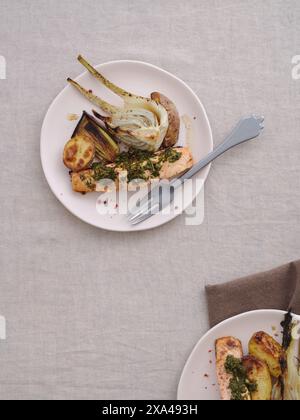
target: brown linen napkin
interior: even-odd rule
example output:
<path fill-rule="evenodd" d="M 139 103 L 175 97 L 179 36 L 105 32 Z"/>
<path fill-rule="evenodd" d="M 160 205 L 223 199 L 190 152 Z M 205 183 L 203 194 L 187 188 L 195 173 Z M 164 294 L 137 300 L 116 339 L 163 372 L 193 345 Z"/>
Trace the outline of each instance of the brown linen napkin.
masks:
<path fill-rule="evenodd" d="M 260 309 L 276 309 L 287 310 L 291 308 L 294 313 L 300 314 L 300 260 L 269 271 L 250 276 L 221 285 L 208 285 L 206 288 L 210 325 L 213 326 L 226 319 L 244 312 Z"/>

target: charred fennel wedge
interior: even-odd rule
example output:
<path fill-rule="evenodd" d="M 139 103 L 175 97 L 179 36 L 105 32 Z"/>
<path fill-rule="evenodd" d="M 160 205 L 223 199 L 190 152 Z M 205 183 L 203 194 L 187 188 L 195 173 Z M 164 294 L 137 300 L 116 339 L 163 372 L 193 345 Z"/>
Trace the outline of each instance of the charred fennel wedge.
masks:
<path fill-rule="evenodd" d="M 69 78 L 67 80 L 82 94 L 91 102 L 110 116 L 107 117 L 101 116 L 107 127 L 114 135 L 118 140 L 138 149 L 150 151 L 157 151 L 163 143 L 169 127 L 169 121 L 168 112 L 161 104 L 154 100 L 140 96 L 135 95 L 117 86 L 108 80 L 93 67 L 80 55 L 77 59 L 98 81 L 124 100 L 124 107 L 118 107 L 109 103 L 97 96 L 91 91 L 84 88 L 80 84 Z"/>
<path fill-rule="evenodd" d="M 116 158 L 119 153 L 119 147 L 109 134 L 99 124 L 96 119 L 84 111 L 80 120 L 74 131 L 72 138 L 80 136 L 88 137 L 95 145 L 95 157 L 102 161 L 109 162 L 113 162 Z"/>
<path fill-rule="evenodd" d="M 272 399 L 275 400 L 300 400 L 300 337 L 299 339 L 300 331 L 300 323 L 294 320 L 291 312 L 287 313 L 283 322 L 282 321 L 283 333 L 283 353 L 281 359 L 281 365 L 282 373 L 278 380 L 274 385 Z"/>

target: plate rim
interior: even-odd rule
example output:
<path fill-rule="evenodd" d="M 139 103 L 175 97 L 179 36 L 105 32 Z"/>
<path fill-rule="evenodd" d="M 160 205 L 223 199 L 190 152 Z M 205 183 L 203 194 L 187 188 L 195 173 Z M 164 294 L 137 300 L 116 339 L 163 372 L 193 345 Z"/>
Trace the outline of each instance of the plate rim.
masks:
<path fill-rule="evenodd" d="M 181 400 L 180 396 L 179 396 L 181 384 L 184 376 L 187 370 L 191 360 L 195 353 L 198 347 L 201 343 L 203 341 L 211 334 L 220 327 L 227 324 L 232 321 L 238 319 L 242 319 L 250 315 L 271 313 L 285 315 L 288 311 L 276 309 L 258 309 L 260 310 L 255 310 L 244 312 L 240 314 L 231 317 L 222 321 L 210 329 L 201 337 L 193 348 L 183 368 L 179 381 L 177 389 L 177 400 Z M 292 315 L 297 316 L 293 312 Z"/>
<path fill-rule="evenodd" d="M 40 134 L 40 156 L 43 173 L 49 187 L 53 194 L 60 203 L 64 207 L 76 218 L 89 225 L 105 231 L 123 233 L 140 232 L 155 229 L 174 220 L 178 216 L 184 214 L 175 214 L 169 219 L 165 220 L 162 217 L 159 222 L 152 226 L 147 226 L 143 227 L 143 223 L 133 229 L 122 229 L 100 226 L 95 223 L 84 219 L 74 212 L 72 208 L 62 201 L 59 196 L 54 190 L 48 179 L 46 170 L 45 169 L 46 163 L 43 156 L 43 151 L 42 140 L 44 135 L 46 123 L 48 116 L 60 98 L 69 88 L 68 83 L 54 98 L 48 107 L 45 115 L 43 121 Z M 141 60 L 123 59 L 119 60 L 111 60 L 93 66 L 96 68 L 123 63 L 127 63 L 140 64 L 154 69 L 165 74 L 181 83 L 193 96 L 202 110 L 203 116 L 208 129 L 209 137 L 209 143 L 210 151 L 212 151 L 214 145 L 212 129 L 206 110 L 202 102 L 198 96 L 188 84 L 180 78 L 172 73 L 158 66 Z M 208 177 L 212 164 L 210 164 L 205 168 L 205 173 L 203 179 L 203 184 L 198 194 L 203 190 L 204 184 Z M 85 75 L 88 74 L 88 71 L 84 71 L 74 78 L 75 82 L 79 80 Z"/>

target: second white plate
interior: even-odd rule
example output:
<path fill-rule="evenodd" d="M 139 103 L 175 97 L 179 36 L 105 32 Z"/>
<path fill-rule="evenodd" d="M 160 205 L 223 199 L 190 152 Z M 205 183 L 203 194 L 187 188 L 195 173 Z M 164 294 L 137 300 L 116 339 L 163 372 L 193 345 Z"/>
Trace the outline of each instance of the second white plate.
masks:
<path fill-rule="evenodd" d="M 241 340 L 244 350 L 244 354 L 248 354 L 248 342 L 254 333 L 260 331 L 264 331 L 274 337 L 280 344 L 282 340 L 282 329 L 280 325 L 284 318 L 285 312 L 277 310 L 260 310 L 245 313 L 229 319 L 212 328 L 198 343 L 192 352 L 184 368 L 180 381 L 178 389 L 178 400 L 220 400 L 220 395 L 216 375 L 215 342 L 218 338 L 229 336 L 233 336 Z"/>

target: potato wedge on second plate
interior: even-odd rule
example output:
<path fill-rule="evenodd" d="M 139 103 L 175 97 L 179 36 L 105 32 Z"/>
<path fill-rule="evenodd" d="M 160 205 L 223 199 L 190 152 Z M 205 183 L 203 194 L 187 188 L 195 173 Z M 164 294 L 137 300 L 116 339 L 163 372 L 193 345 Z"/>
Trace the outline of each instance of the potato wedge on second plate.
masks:
<path fill-rule="evenodd" d="M 280 344 L 271 336 L 264 332 L 256 332 L 252 337 L 249 343 L 249 354 L 266 363 L 269 369 L 272 376 L 278 378 L 281 374 L 281 368 L 280 361 L 282 354 L 282 348 Z"/>
<path fill-rule="evenodd" d="M 255 391 L 251 392 L 251 396 L 252 400 L 271 400 L 272 388 L 272 381 L 270 372 L 268 367 L 266 363 L 258 359 L 253 356 L 245 356 L 242 360 L 243 365 L 246 370 L 248 379 L 252 383 L 256 383 L 257 387 Z"/>

